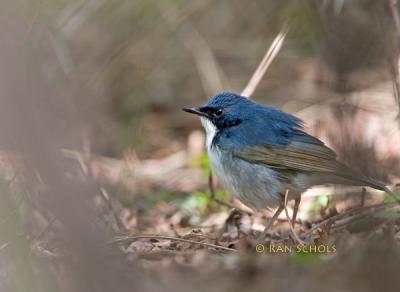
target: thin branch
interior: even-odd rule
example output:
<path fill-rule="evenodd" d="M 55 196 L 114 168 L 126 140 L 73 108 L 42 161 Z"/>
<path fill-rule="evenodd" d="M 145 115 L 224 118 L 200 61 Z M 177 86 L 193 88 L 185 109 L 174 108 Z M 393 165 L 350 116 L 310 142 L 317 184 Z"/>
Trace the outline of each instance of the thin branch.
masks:
<path fill-rule="evenodd" d="M 243 91 L 242 91 L 241 95 L 247 97 L 251 97 L 263 76 L 270 65 L 280 50 L 282 46 L 286 36 L 288 32 L 288 28 L 285 26 L 279 34 L 275 38 L 265 55 L 261 62 Z"/>
<path fill-rule="evenodd" d="M 303 234 L 302 233 L 303 238 L 311 234 L 316 230 L 322 226 L 329 223 L 333 223 L 338 220 L 350 215 L 354 214 L 356 216 L 361 216 L 365 214 L 357 214 L 365 211 L 369 211 L 371 212 L 387 208 L 396 206 L 397 204 L 398 203 L 394 203 L 386 204 L 388 203 L 384 203 L 382 204 L 374 205 L 361 208 L 351 209 L 323 220 L 314 226 L 309 230 Z"/>
<path fill-rule="evenodd" d="M 110 197 L 105 189 L 99 186 L 98 185 L 99 192 L 104 202 L 109 210 L 109 211 L 113 217 L 116 223 L 118 228 L 123 231 L 127 231 L 127 229 L 119 216 L 115 210 L 111 201 Z"/>
<path fill-rule="evenodd" d="M 120 236 L 116 237 L 113 241 L 109 242 L 111 243 L 129 241 L 135 241 L 141 239 L 156 239 L 167 240 L 185 242 L 209 247 L 226 251 L 233 252 L 237 252 L 237 250 L 235 249 L 230 248 L 213 244 L 209 243 L 195 241 L 181 238 L 177 238 L 168 236 L 148 235 L 141 235 L 139 236 Z"/>

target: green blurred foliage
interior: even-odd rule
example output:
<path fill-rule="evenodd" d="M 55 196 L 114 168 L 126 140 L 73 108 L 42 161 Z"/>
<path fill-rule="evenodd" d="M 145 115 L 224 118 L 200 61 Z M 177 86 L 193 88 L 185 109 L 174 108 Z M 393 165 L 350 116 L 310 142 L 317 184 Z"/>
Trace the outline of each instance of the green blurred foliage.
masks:
<path fill-rule="evenodd" d="M 197 167 L 200 168 L 203 174 L 203 175 L 207 177 L 210 173 L 212 169 L 211 170 L 211 165 L 207 154 L 204 154 L 192 160 L 191 164 L 193 167 Z"/>
<path fill-rule="evenodd" d="M 199 214 L 204 214 L 209 207 L 214 206 L 215 206 L 215 201 L 207 194 L 203 192 L 196 192 L 188 197 L 181 205 L 181 209 L 191 212 L 197 211 L 201 213 Z"/>
<path fill-rule="evenodd" d="M 384 201 L 384 203 L 388 204 L 392 204 L 396 203 L 396 200 L 400 200 L 400 194 L 399 192 L 395 192 L 392 194 L 385 194 Z"/>
<path fill-rule="evenodd" d="M 195 192 L 189 196 L 182 202 L 181 207 L 184 210 L 191 212 L 198 212 L 202 216 L 206 215 L 207 212 L 213 211 L 217 208 L 227 208 L 226 206 L 222 206 L 218 204 L 214 198 L 212 198 L 210 194 L 205 192 Z M 226 192 L 221 190 L 215 193 L 215 197 L 217 200 L 226 201 L 230 199 L 230 195 Z"/>
<path fill-rule="evenodd" d="M 325 209 L 331 207 L 333 204 L 333 195 L 331 194 L 321 194 L 314 200 L 312 205 L 309 210 L 309 212 L 312 216 L 313 215 L 323 208 Z"/>

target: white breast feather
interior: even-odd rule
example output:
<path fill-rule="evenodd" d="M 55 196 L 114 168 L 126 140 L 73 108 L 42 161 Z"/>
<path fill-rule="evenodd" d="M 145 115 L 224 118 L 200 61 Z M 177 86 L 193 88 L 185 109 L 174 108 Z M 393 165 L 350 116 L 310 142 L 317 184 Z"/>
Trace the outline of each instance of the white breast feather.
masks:
<path fill-rule="evenodd" d="M 217 129 L 215 125 L 209 120 L 207 118 L 201 117 L 201 122 L 205 130 L 206 134 L 206 141 L 207 149 L 209 150 L 211 146 L 212 141 L 215 136 L 217 132 Z"/>

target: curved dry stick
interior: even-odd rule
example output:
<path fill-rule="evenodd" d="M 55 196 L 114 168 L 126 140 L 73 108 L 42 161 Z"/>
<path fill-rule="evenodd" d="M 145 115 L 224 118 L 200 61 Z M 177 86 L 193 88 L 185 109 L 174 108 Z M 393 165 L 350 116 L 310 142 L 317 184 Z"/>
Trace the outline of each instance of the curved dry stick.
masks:
<path fill-rule="evenodd" d="M 266 71 L 278 53 L 282 46 L 285 38 L 288 32 L 288 28 L 285 26 L 279 34 L 275 38 L 264 57 L 251 78 L 246 86 L 242 92 L 241 95 L 248 98 L 253 94 L 261 79 L 264 75 Z"/>
<path fill-rule="evenodd" d="M 230 248 L 217 245 L 209 243 L 195 241 L 181 238 L 177 238 L 168 236 L 148 235 L 142 235 L 138 236 L 121 236 L 117 237 L 109 243 L 112 243 L 126 241 L 135 241 L 139 239 L 147 239 L 145 238 L 152 239 L 161 239 L 175 241 L 185 242 L 214 248 L 226 251 L 233 252 L 237 252 L 237 250 L 235 249 Z"/>

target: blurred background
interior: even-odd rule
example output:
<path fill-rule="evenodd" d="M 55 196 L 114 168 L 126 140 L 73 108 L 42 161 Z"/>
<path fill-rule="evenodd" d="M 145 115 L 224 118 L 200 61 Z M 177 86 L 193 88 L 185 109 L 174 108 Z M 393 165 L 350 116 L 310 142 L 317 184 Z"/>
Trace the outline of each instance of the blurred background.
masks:
<path fill-rule="evenodd" d="M 0 228 L 0 291 L 131 291 L 142 290 L 201 291 L 205 287 L 212 291 L 231 290 L 247 287 L 257 290 L 285 288 L 295 291 L 308 289 L 393 288 L 399 263 L 397 210 L 363 217 L 328 226 L 315 236 L 339 247 L 336 255 L 257 255 L 246 240 L 252 232 L 261 231 L 270 214 L 254 214 L 234 200 L 217 183 L 214 197 L 210 193 L 208 178 L 210 168 L 204 147 L 205 138 L 198 119 L 181 111 L 182 107 L 200 105 L 220 91 L 242 92 L 276 35 L 286 26 L 289 30 L 282 47 L 252 96 L 255 100 L 287 111 L 303 119 L 309 132 L 317 136 L 338 153 L 340 160 L 369 176 L 385 181 L 393 187 L 400 181 L 399 90 L 400 17 L 397 0 L 289 0 L 285 1 L 253 0 L 186 1 L 182 0 L 58 0 L 3 0 L 0 12 L 0 167 L 1 171 Z M 388 201 L 383 193 L 358 188 L 322 187 L 307 191 L 301 206 L 298 233 L 308 232 L 312 225 L 351 207 L 362 208 Z M 289 228 L 283 215 L 270 242 L 290 242 Z M 282 272 L 294 279 L 290 285 L 281 280 Z M 239 251 L 221 251 L 208 243 Z M 238 206 L 240 213 L 230 212 L 233 205 Z M 384 267 L 378 272 L 371 267 Z"/>

